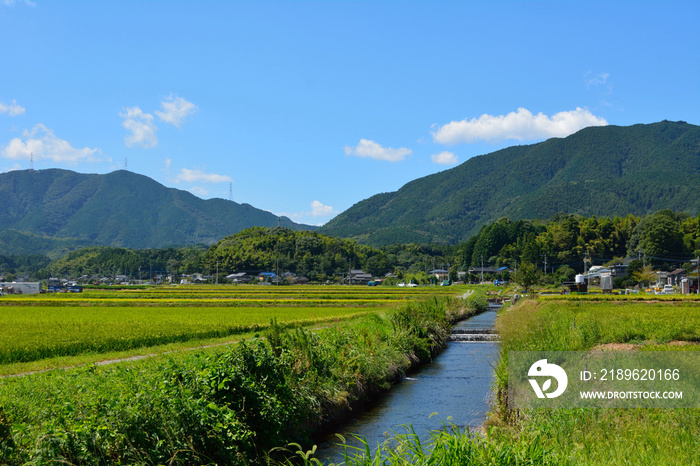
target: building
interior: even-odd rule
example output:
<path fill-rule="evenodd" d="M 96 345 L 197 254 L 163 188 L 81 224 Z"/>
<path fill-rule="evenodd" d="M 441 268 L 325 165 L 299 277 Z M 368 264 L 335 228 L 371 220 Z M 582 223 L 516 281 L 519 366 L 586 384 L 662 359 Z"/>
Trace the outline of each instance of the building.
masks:
<path fill-rule="evenodd" d="M 236 284 L 242 284 L 249 283 L 252 281 L 253 277 L 247 273 L 245 272 L 237 272 L 239 273 L 234 273 L 227 276 L 226 275 L 226 279 Z"/>
<path fill-rule="evenodd" d="M 592 284 L 600 285 L 602 276 L 610 277 L 615 278 L 610 268 L 605 267 L 601 266 L 593 266 L 587 271 L 589 272 L 583 275 L 585 280 L 589 285 Z"/>
<path fill-rule="evenodd" d="M 678 268 L 673 271 L 667 274 L 667 284 L 675 286 L 679 286 L 682 279 L 687 275 L 687 271 L 681 268 Z"/>
<path fill-rule="evenodd" d="M 12 282 L 10 283 L 4 282 L 0 284 L 0 289 L 6 290 L 6 293 L 21 294 L 38 294 L 42 292 L 42 287 L 40 282 Z"/>
<path fill-rule="evenodd" d="M 623 278 L 627 276 L 628 274 L 628 265 L 620 264 L 615 264 L 617 265 L 610 266 L 609 269 L 611 274 L 613 278 Z"/>
<path fill-rule="evenodd" d="M 356 284 L 367 285 L 367 283 L 373 279 L 371 274 L 367 273 L 360 269 L 354 269 L 350 270 L 349 274 L 346 280 L 351 284 Z"/>
<path fill-rule="evenodd" d="M 434 276 L 440 281 L 449 279 L 449 271 L 444 269 L 437 269 L 430 271 L 429 274 Z"/>
<path fill-rule="evenodd" d="M 279 281 L 278 275 L 272 272 L 261 272 L 256 277 L 259 282 L 264 283 L 278 283 Z"/>

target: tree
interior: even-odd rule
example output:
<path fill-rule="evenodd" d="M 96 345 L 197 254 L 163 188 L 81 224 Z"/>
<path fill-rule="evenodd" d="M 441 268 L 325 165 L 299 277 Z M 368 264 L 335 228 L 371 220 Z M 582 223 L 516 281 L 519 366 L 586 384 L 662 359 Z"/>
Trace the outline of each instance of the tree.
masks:
<path fill-rule="evenodd" d="M 647 266 L 641 270 L 637 271 L 633 274 L 633 278 L 638 282 L 642 283 L 644 287 L 645 286 L 654 281 L 656 281 L 656 273 L 652 270 L 651 266 Z"/>
<path fill-rule="evenodd" d="M 567 265 L 564 265 L 558 268 L 557 268 L 554 274 L 555 284 L 560 285 L 564 282 L 569 281 L 573 281 L 575 277 L 576 273 L 574 269 Z"/>
<path fill-rule="evenodd" d="M 540 272 L 536 264 L 529 262 L 522 262 L 518 267 L 517 272 L 515 278 L 516 283 L 524 289 L 524 292 L 528 292 L 531 286 L 539 282 Z"/>

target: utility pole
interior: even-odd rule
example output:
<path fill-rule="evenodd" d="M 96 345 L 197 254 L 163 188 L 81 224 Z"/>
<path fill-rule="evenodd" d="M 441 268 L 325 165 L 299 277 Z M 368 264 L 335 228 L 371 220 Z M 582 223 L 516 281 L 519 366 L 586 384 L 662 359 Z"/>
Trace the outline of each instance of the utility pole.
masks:
<path fill-rule="evenodd" d="M 483 253 L 481 256 L 481 283 L 483 286 L 484 277 L 483 279 L 484 272 L 483 257 Z"/>
<path fill-rule="evenodd" d="M 216 273 L 216 284 L 218 284 L 219 267 L 219 261 L 217 258 Z"/>
<path fill-rule="evenodd" d="M 544 257 L 544 270 L 545 276 L 547 273 L 547 256 L 545 252 Z"/>
<path fill-rule="evenodd" d="M 590 285 L 590 277 L 588 277 L 587 268 L 588 251 L 587 249 L 584 255 L 584 277 L 586 277 L 588 281 L 588 288 Z"/>

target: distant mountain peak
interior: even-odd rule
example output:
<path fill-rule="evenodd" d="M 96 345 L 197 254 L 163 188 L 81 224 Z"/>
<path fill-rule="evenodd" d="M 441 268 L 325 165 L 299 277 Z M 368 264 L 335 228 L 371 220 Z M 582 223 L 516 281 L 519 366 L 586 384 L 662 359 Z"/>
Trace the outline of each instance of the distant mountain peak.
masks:
<path fill-rule="evenodd" d="M 0 209 L 0 228 L 47 238 L 69 238 L 84 244 L 119 246 L 134 248 L 156 248 L 168 245 L 213 244 L 225 237 L 252 226 L 278 226 L 278 221 L 291 229 L 316 230 L 313 226 L 297 224 L 288 219 L 251 206 L 221 199 L 204 200 L 187 191 L 166 187 L 146 176 L 125 170 L 119 170 L 106 174 L 83 174 L 61 169 L 14 171 L 0 174 L 0 197 L 8 208 Z"/>

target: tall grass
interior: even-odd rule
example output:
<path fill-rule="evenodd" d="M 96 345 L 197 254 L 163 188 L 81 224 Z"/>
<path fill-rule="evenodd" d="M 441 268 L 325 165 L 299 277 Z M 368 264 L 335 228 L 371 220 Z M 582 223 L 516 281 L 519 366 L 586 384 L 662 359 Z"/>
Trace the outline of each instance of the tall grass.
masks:
<path fill-rule="evenodd" d="M 700 449 L 700 409 L 577 409 L 512 411 L 507 408 L 507 364 L 509 351 L 586 351 L 600 345 L 626 343 L 633 343 L 637 349 L 663 349 L 665 344 L 677 340 L 693 342 L 700 341 L 700 303 L 685 302 L 681 303 L 661 302 L 641 303 L 617 300 L 593 302 L 575 299 L 550 301 L 525 301 L 499 317 L 497 327 L 501 337 L 502 357 L 496 372 L 498 406 L 492 413 L 491 423 L 503 433 L 505 441 L 512 441 L 537 434 L 537 443 L 548 451 L 550 459 L 556 464 L 611 464 L 626 465 L 649 464 L 698 464 L 697 453 Z M 673 349 L 695 350 L 699 346 L 691 344 Z"/>

